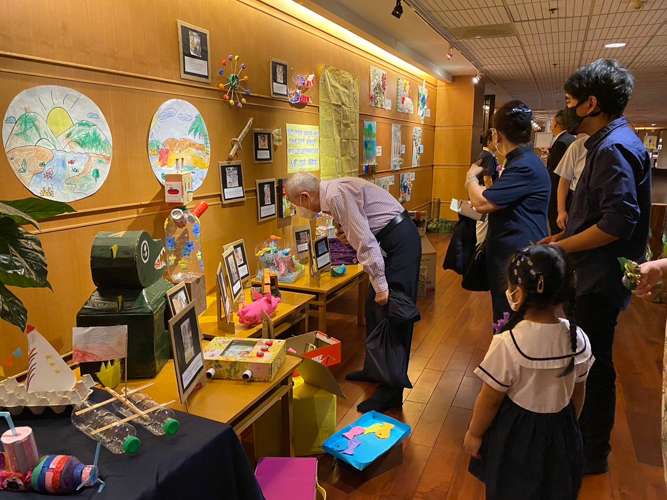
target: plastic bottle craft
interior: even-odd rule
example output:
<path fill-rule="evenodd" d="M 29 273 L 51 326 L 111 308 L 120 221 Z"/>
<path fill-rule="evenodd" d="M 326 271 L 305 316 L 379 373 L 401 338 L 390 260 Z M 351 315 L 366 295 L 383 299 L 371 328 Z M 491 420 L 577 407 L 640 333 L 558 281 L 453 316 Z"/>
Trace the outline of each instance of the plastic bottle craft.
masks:
<path fill-rule="evenodd" d="M 125 453 L 132 454 L 137 452 L 141 446 L 141 442 L 136 436 L 136 430 L 130 423 L 121 423 L 117 416 L 102 408 L 95 408 L 85 412 L 77 414 L 79 411 L 94 406 L 87 401 L 74 408 L 71 416 L 71 420 L 74 426 L 86 435 L 99 442 L 114 454 L 121 454 Z"/>
<path fill-rule="evenodd" d="M 245 63 L 238 64 L 239 59 L 239 55 L 229 55 L 227 60 L 222 61 L 222 67 L 219 71 L 219 75 L 224 77 L 227 76 L 227 82 L 219 84 L 219 88 L 224 91 L 223 100 L 229 103 L 232 108 L 235 104 L 237 108 L 242 108 L 246 101 L 245 96 L 250 96 L 250 89 L 243 88 L 242 82 L 247 83 L 249 79 L 248 75 L 242 76 L 241 74 L 246 67 Z M 230 63 L 227 75 L 225 71 L 228 61 L 233 63 L 233 69 Z"/>
<path fill-rule="evenodd" d="M 175 418 L 174 410 L 166 407 L 162 407 L 151 398 L 142 393 L 133 393 L 126 398 L 139 410 L 145 412 L 153 408 L 160 407 L 154 411 L 148 412 L 146 417 L 139 417 L 134 420 L 155 435 L 159 436 L 164 434 L 173 435 L 179 430 L 179 423 Z M 134 416 L 134 412 L 120 401 L 113 402 L 113 410 L 126 417 Z"/>
<path fill-rule="evenodd" d="M 277 274 L 279 282 L 286 283 L 292 283 L 301 277 L 305 272 L 305 268 L 303 264 L 296 260 L 295 256 L 291 255 L 292 250 L 288 248 L 281 250 L 278 246 L 279 237 L 272 235 L 269 241 L 265 242 L 256 253 L 259 260 L 257 280 L 261 282 L 264 269 L 269 269 L 271 273 Z"/>
<path fill-rule="evenodd" d="M 190 211 L 185 207 L 172 210 L 164 225 L 165 235 L 165 244 L 167 252 L 167 268 L 170 279 L 175 283 L 196 278 L 204 274 L 204 266 L 202 256 L 201 233 L 201 226 L 199 218 L 209 206 L 204 202 L 200 202 Z"/>

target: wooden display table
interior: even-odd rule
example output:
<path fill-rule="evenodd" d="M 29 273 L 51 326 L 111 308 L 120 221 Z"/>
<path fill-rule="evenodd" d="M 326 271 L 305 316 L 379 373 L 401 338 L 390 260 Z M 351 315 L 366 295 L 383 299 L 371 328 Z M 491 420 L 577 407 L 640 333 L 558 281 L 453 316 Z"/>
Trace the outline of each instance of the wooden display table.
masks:
<path fill-rule="evenodd" d="M 276 403 L 281 403 L 282 421 L 281 427 L 277 428 L 271 434 L 281 441 L 284 456 L 294 456 L 293 441 L 292 404 L 293 371 L 302 362 L 300 358 L 288 355 L 275 378 L 270 382 L 249 382 L 225 380 L 208 380 L 205 388 L 189 398 L 188 410 L 190 414 L 225 423 L 231 426 L 239 436 Z M 159 402 L 174 400 L 178 401 L 178 391 L 173 361 L 171 359 L 156 378 L 138 380 L 127 383 L 129 388 L 139 387 L 153 381 L 154 385 L 142 391 Z M 187 411 L 185 405 L 178 403 L 171 406 L 175 410 Z M 122 383 L 117 390 L 122 390 Z"/>
<path fill-rule="evenodd" d="M 319 284 L 307 274 L 293 283 L 279 283 L 279 288 L 284 295 L 286 290 L 314 295 L 314 300 L 309 303 L 310 308 L 317 311 L 318 319 L 318 330 L 326 334 L 326 305 L 354 287 L 358 287 L 358 324 L 363 325 L 365 321 L 365 304 L 367 289 L 369 282 L 362 265 L 349 265 L 344 276 L 335 278 L 328 272 L 322 274 Z M 252 284 L 260 284 L 255 279 Z"/>
<path fill-rule="evenodd" d="M 304 322 L 300 333 L 306 333 L 308 329 L 308 319 L 309 305 L 314 300 L 313 295 L 281 290 L 281 302 L 272 317 L 276 337 L 292 326 Z M 218 329 L 216 295 L 207 295 L 207 310 L 199 318 L 200 328 L 205 338 L 212 338 L 218 336 L 224 336 L 229 334 Z M 239 324 L 238 316 L 234 313 L 234 320 L 236 327 L 235 337 L 247 338 L 252 337 L 261 337 L 262 331 L 262 324 L 251 326 Z M 244 292 L 247 305 L 252 302 L 250 289 L 246 289 Z"/>

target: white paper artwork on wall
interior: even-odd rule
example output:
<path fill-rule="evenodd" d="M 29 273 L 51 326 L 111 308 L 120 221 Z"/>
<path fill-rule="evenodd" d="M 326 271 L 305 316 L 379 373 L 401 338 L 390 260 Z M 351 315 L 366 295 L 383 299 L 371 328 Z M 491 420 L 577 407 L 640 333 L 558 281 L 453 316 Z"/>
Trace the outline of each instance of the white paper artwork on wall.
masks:
<path fill-rule="evenodd" d="M 413 137 L 412 160 L 412 167 L 418 167 L 420 163 L 420 156 L 423 152 L 423 148 L 421 144 L 422 129 L 416 126 L 413 131 Z"/>
<path fill-rule="evenodd" d="M 391 170 L 398 170 L 403 162 L 401 155 L 405 151 L 404 147 L 401 143 L 401 126 L 396 124 L 392 124 L 392 133 L 391 156 Z"/>

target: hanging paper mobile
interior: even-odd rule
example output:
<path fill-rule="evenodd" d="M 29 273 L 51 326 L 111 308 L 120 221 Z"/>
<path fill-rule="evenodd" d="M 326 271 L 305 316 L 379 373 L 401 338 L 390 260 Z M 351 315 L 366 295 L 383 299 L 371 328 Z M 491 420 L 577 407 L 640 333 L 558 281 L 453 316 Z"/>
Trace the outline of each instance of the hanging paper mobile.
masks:
<path fill-rule="evenodd" d="M 244 88 L 240 83 L 249 81 L 249 76 L 241 76 L 242 71 L 246 68 L 245 62 L 238 64 L 239 59 L 239 55 L 229 55 L 228 60 L 233 63 L 233 70 L 230 65 L 227 83 L 220 83 L 219 88 L 225 92 L 223 99 L 228 102 L 231 107 L 235 105 L 241 109 L 246 102 L 245 96 L 250 95 L 250 90 Z M 227 60 L 223 60 L 222 63 L 223 68 L 218 71 L 221 76 L 225 76 L 225 71 L 224 69 L 227 65 Z"/>

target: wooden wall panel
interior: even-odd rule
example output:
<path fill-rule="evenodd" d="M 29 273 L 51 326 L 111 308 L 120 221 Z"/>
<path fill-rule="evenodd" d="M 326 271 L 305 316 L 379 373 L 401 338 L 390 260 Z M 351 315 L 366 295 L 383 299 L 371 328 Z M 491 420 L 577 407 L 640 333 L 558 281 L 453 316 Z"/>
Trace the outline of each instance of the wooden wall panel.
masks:
<path fill-rule="evenodd" d="M 77 312 L 94 288 L 88 267 L 92 238 L 100 231 L 147 230 L 155 239 L 163 237 L 163 223 L 171 208 L 163 202 L 163 189 L 154 176 L 147 157 L 147 133 L 154 111 L 168 98 L 186 99 L 200 109 L 211 138 L 211 165 L 205 181 L 195 195 L 195 201 L 206 200 L 211 207 L 201 220 L 207 285 L 211 289 L 223 244 L 243 237 L 250 251 L 272 234 L 289 234 L 289 222 L 278 220 L 257 224 L 256 217 L 255 179 L 286 176 L 286 146 L 276 147 L 273 165 L 253 165 L 251 141 L 247 139 L 240 153 L 248 199 L 243 203 L 221 206 L 218 161 L 226 159 L 231 143 L 251 115 L 255 128 L 283 128 L 286 123 L 319 124 L 318 86 L 308 91 L 313 103 L 299 110 L 285 102 L 269 98 L 269 60 L 273 57 L 284 60 L 298 73 L 317 72 L 324 63 L 361 76 L 360 120 L 377 119 L 380 145 L 384 148 L 379 168 L 389 168 L 392 123 L 401 123 L 406 153 L 403 158 L 410 164 L 413 126 L 422 126 L 425 149 L 417 174 L 410 209 L 426 205 L 431 200 L 437 99 L 435 79 L 427 77 L 432 115 L 423 126 L 417 116 L 372 108 L 369 103 L 369 65 L 383 68 L 388 74 L 389 96 L 395 106 L 398 75 L 412 81 L 414 103 L 422 75 L 411 74 L 255 0 L 95 0 L 7 0 L 0 3 L 0 16 L 6 29 L 0 31 L 0 111 L 4 111 L 19 91 L 38 85 L 60 85 L 74 88 L 91 98 L 103 111 L 112 132 L 114 149 L 110 175 L 97 194 L 72 204 L 78 213 L 44 222 L 41 238 L 49 263 L 49 278 L 54 290 L 21 290 L 17 292 L 29 309 L 29 319 L 63 354 L 71 349 L 71 331 Z M 177 18 L 211 31 L 212 85 L 204 85 L 179 79 Z M 221 59 L 237 53 L 246 64 L 253 96 L 241 111 L 224 105 L 217 87 L 221 80 L 217 73 Z M 0 172 L 4 173 L 0 199 L 17 199 L 32 196 L 11 172 L 5 155 L 0 153 Z M 17 347 L 26 347 L 24 334 L 0 321 L 0 363 Z M 26 356 L 4 369 L 8 375 L 25 369 Z M 398 175 L 392 192 L 398 196 Z"/>

